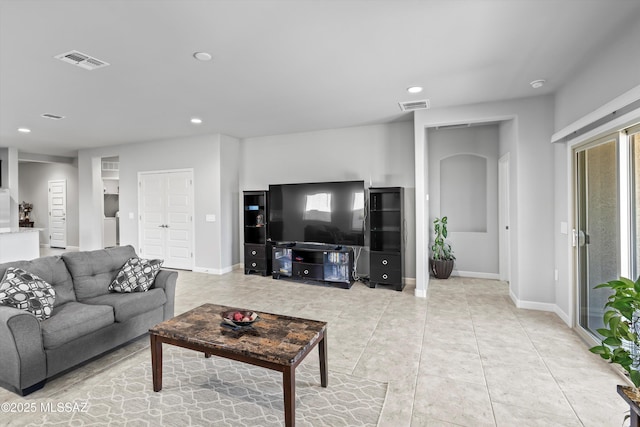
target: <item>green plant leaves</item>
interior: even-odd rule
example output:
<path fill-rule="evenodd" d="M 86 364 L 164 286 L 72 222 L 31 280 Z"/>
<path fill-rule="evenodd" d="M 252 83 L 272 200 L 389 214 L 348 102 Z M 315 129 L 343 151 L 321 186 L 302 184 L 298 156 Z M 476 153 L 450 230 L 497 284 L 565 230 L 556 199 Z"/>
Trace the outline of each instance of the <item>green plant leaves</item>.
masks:
<path fill-rule="evenodd" d="M 434 243 L 431 248 L 432 250 L 432 258 L 435 260 L 451 260 L 455 259 L 451 246 L 444 241 L 448 235 L 447 226 L 447 216 L 440 218 L 435 218 L 433 222 L 434 224 Z"/>
<path fill-rule="evenodd" d="M 620 339 L 615 337 L 608 337 L 602 341 L 605 344 L 613 347 L 622 345 L 622 343 Z"/>
<path fill-rule="evenodd" d="M 637 371 L 637 370 L 633 370 L 630 372 L 630 376 L 632 381 L 636 388 L 640 386 L 640 372 Z"/>
<path fill-rule="evenodd" d="M 634 352 L 640 351 L 640 340 L 635 323 L 640 322 L 640 278 L 635 282 L 627 278 L 621 278 L 597 285 L 595 289 L 609 288 L 613 291 L 605 304 L 606 311 L 603 315 L 604 328 L 596 329 L 603 338 L 600 345 L 589 349 L 592 353 L 600 355 L 604 359 L 621 366 L 628 374 L 635 387 L 640 387 L 640 372 L 638 368 L 640 360 L 634 360 L 634 355 L 629 351 L 634 348 Z"/>

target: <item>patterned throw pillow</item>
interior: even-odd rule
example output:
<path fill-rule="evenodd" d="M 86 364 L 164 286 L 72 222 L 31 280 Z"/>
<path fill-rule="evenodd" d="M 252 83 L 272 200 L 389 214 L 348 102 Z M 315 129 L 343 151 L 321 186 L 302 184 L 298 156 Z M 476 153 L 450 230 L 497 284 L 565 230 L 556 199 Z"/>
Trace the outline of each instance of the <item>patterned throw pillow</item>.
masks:
<path fill-rule="evenodd" d="M 55 291 L 51 285 L 36 275 L 19 268 L 8 267 L 0 284 L 0 304 L 9 306 L 28 311 L 35 315 L 40 320 L 46 320 L 51 316 L 55 300 Z"/>
<path fill-rule="evenodd" d="M 120 270 L 114 280 L 109 286 L 109 291 L 124 293 L 133 292 L 146 292 L 153 284 L 156 276 L 160 269 L 163 261 L 158 259 L 151 260 L 136 258 L 130 258 Z"/>

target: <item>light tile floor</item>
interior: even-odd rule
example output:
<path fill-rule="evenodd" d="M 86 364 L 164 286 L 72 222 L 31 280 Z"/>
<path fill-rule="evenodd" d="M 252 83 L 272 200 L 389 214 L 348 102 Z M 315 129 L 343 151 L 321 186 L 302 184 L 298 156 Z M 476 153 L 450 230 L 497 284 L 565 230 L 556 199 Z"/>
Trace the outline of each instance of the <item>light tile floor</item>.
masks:
<path fill-rule="evenodd" d="M 207 302 L 328 321 L 329 369 L 389 383 L 388 393 L 379 424 L 384 427 L 421 426 L 592 426 L 596 427 L 621 426 L 627 407 L 616 392 L 616 386 L 624 380 L 601 358 L 590 353 L 586 344 L 553 313 L 516 309 L 508 295 L 508 284 L 498 281 L 453 277 L 447 280 L 430 280 L 427 299 L 414 297 L 415 286 L 407 285 L 402 293 L 386 288 L 371 289 L 358 281 L 350 290 L 242 274 L 242 269 L 220 276 L 179 270 L 176 300 L 176 315 Z M 312 352 L 303 363 L 317 363 L 317 352 Z M 43 256 L 58 252 L 54 250 L 43 250 Z"/>
<path fill-rule="evenodd" d="M 627 408 L 616 392 L 616 385 L 624 381 L 606 362 L 588 351 L 588 346 L 553 313 L 516 309 L 508 295 L 508 285 L 498 281 L 463 278 L 430 281 L 427 299 L 415 298 L 412 285 L 399 292 L 385 288 L 371 289 L 359 282 L 349 290 L 242 274 L 240 269 L 220 276 L 180 271 L 176 300 L 176 312 L 180 313 L 206 302 L 246 307 L 256 310 L 313 318 L 328 322 L 329 369 L 390 383 L 379 426 L 621 426 Z"/>

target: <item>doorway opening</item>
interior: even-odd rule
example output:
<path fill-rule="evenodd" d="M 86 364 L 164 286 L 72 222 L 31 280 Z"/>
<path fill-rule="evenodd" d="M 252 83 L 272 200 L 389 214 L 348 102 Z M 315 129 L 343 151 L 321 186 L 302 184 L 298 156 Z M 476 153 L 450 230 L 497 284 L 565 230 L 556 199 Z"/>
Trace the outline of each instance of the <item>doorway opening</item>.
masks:
<path fill-rule="evenodd" d="M 120 245 L 119 230 L 119 205 L 119 157 L 115 156 L 113 157 L 105 157 L 101 159 L 101 176 L 103 187 L 103 222 L 102 226 L 103 246 L 106 248 Z"/>

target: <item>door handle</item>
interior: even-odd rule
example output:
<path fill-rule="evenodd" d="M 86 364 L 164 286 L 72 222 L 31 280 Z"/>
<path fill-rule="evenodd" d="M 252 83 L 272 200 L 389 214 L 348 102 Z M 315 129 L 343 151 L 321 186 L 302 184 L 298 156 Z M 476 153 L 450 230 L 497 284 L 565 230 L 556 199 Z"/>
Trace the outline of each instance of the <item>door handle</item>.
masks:
<path fill-rule="evenodd" d="M 586 245 L 589 244 L 589 237 L 584 231 L 580 230 L 578 232 L 578 246 L 580 246 L 581 247 Z"/>

